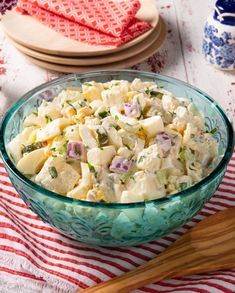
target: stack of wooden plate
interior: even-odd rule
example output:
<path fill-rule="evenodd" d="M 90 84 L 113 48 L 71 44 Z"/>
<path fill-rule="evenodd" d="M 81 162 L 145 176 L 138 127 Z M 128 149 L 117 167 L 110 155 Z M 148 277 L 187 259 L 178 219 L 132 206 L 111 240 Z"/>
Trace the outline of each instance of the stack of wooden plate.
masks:
<path fill-rule="evenodd" d="M 73 73 L 87 71 L 106 69 L 125 68 L 133 65 L 146 59 L 158 50 L 164 41 L 166 36 L 166 27 L 156 8 L 153 0 L 142 0 L 140 9 L 136 17 L 143 20 L 147 21 L 152 24 L 152 29 L 133 40 L 119 47 L 96 46 L 83 43 L 67 38 L 42 24 L 29 15 L 23 15 L 14 11 L 7 13 L 2 19 L 2 26 L 7 36 L 11 42 L 17 49 L 23 53 L 34 63 L 45 68 L 61 72 Z"/>

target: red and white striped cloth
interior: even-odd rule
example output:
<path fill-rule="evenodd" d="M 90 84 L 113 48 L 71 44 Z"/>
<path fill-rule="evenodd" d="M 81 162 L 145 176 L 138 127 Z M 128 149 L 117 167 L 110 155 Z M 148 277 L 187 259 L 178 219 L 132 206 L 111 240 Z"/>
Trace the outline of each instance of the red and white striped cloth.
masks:
<path fill-rule="evenodd" d="M 78 0 L 74 1 L 62 0 L 20 0 L 17 6 L 19 11 L 30 15 L 45 25 L 67 37 L 81 42 L 85 42 L 90 44 L 119 46 L 135 38 L 150 29 L 151 25 L 144 21 L 138 20 L 135 16 L 140 7 L 140 3 L 139 0 L 118 1 L 102 0 Z"/>
<path fill-rule="evenodd" d="M 235 152 L 229 165 L 224 179 L 215 195 L 200 213 L 182 228 L 159 240 L 129 248 L 108 248 L 92 247 L 69 239 L 42 222 L 23 202 L 12 186 L 6 173 L 4 166 L 0 161 L 0 293 L 20 292 L 29 293 L 35 292 L 52 293 L 71 293 L 80 288 L 85 288 L 122 274 L 151 259 L 167 247 L 190 228 L 204 218 L 216 212 L 235 205 Z M 188 292 L 209 293 L 235 292 L 235 267 L 233 270 L 216 272 L 167 280 L 141 288 L 134 292 L 149 292 L 153 293 L 162 292 Z"/>

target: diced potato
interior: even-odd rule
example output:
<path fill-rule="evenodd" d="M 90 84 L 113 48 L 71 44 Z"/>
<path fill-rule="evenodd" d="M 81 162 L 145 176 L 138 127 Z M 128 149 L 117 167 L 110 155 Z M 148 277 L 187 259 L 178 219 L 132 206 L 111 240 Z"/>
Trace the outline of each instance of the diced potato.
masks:
<path fill-rule="evenodd" d="M 8 149 L 12 157 L 16 163 L 17 163 L 22 156 L 22 146 L 34 143 L 35 142 L 36 134 L 37 127 L 33 126 L 29 126 L 31 127 L 27 127 L 11 141 L 8 145 Z"/>
<path fill-rule="evenodd" d="M 102 125 L 105 129 L 107 131 L 109 142 L 109 144 L 111 144 L 115 146 L 117 148 L 121 147 L 123 144 L 122 145 L 122 140 L 120 135 L 113 125 L 111 122 L 110 124 L 107 120 L 103 122 Z"/>
<path fill-rule="evenodd" d="M 167 158 L 162 158 L 161 170 L 162 168 L 163 170 L 166 169 L 175 168 L 173 163 L 171 157 L 165 157 Z"/>
<path fill-rule="evenodd" d="M 121 195 L 121 199 L 120 202 L 123 203 L 140 202 L 144 201 L 144 196 L 141 194 L 137 194 L 131 191 L 124 190 L 126 191 L 123 191 Z"/>
<path fill-rule="evenodd" d="M 33 132 L 37 129 L 38 129 L 37 127 L 33 126 L 29 127 L 27 127 L 23 129 L 22 134 L 26 140 L 30 139 L 31 136 Z"/>
<path fill-rule="evenodd" d="M 37 141 L 45 141 L 54 137 L 62 133 L 60 132 L 66 127 L 71 124 L 71 120 L 66 118 L 58 118 L 49 123 L 43 128 L 38 130 L 37 133 Z"/>
<path fill-rule="evenodd" d="M 184 106 L 181 106 L 177 107 L 175 112 L 177 117 L 183 119 L 187 119 L 188 113 L 187 108 L 183 107 Z"/>
<path fill-rule="evenodd" d="M 91 173 L 89 167 L 87 163 L 81 163 L 81 166 L 82 178 L 80 181 L 78 186 L 68 192 L 67 196 L 69 197 L 81 199 L 85 199 L 88 191 L 91 187 L 92 182 L 91 181 Z"/>
<path fill-rule="evenodd" d="M 81 164 L 82 180 L 84 184 L 85 184 L 89 186 L 91 185 L 91 173 L 89 167 L 87 163 L 81 163 Z"/>
<path fill-rule="evenodd" d="M 130 88 L 132 91 L 141 91 L 141 90 L 143 91 L 146 87 L 146 86 L 142 80 L 138 78 L 135 78 L 132 82 Z"/>
<path fill-rule="evenodd" d="M 133 150 L 136 156 L 144 149 L 145 144 L 145 140 L 138 138 L 137 139 L 135 142 L 135 145 Z"/>
<path fill-rule="evenodd" d="M 161 161 L 160 154 L 158 146 L 154 144 L 143 150 L 138 155 L 136 164 L 139 169 L 148 171 L 152 172 L 156 171 L 160 169 Z"/>
<path fill-rule="evenodd" d="M 90 149 L 98 147 L 98 144 L 94 137 L 93 137 L 89 128 L 85 125 L 79 125 L 79 133 L 83 143 L 86 147 L 90 148 Z"/>
<path fill-rule="evenodd" d="M 85 124 L 86 126 L 87 124 L 88 128 L 93 129 L 101 124 L 101 122 L 98 118 L 94 118 L 91 116 L 87 116 L 89 117 L 85 117 Z"/>
<path fill-rule="evenodd" d="M 102 99 L 105 105 L 109 107 L 115 106 L 119 108 L 124 102 L 124 100 L 123 95 L 122 95 L 120 90 L 115 88 L 111 89 L 109 89 L 102 91 L 101 95 L 102 97 Z"/>
<path fill-rule="evenodd" d="M 17 166 L 18 170 L 24 174 L 31 175 L 37 174 L 40 170 L 41 169 L 43 164 L 48 157 L 48 149 L 49 148 L 45 147 L 33 151 L 24 155 L 19 161 L 17 164 Z"/>
<path fill-rule="evenodd" d="M 94 164 L 92 165 L 106 166 L 110 163 L 113 157 L 116 153 L 114 146 L 104 146 L 106 147 L 98 148 L 93 148 L 87 152 L 87 159 L 89 163 Z"/>
<path fill-rule="evenodd" d="M 160 185 L 155 174 L 147 172 L 141 171 L 134 173 L 134 181 L 132 178 L 127 184 L 127 188 L 131 194 L 135 194 L 137 196 L 143 196 L 145 200 L 146 199 L 153 198 L 159 198 L 164 196 L 166 192 L 162 192 L 162 188 L 160 194 L 159 191 Z"/>
<path fill-rule="evenodd" d="M 26 127 L 34 126 L 43 127 L 46 125 L 46 121 L 45 117 L 39 116 L 34 114 L 30 114 L 30 115 L 26 117 L 23 123 L 23 124 L 24 129 Z"/>
<path fill-rule="evenodd" d="M 131 150 L 126 147 L 120 147 L 117 152 L 118 155 L 125 158 L 130 158 L 132 154 L 133 154 Z"/>
<path fill-rule="evenodd" d="M 90 107 L 94 110 L 96 110 L 100 108 L 101 107 L 103 107 L 103 102 L 100 100 L 95 100 L 90 103 Z"/>
<path fill-rule="evenodd" d="M 64 134 L 66 139 L 73 141 L 81 141 L 81 138 L 79 132 L 79 125 L 73 125 L 66 127 L 64 130 Z"/>
<path fill-rule="evenodd" d="M 103 88 L 102 85 L 93 81 L 89 82 L 86 82 L 82 84 L 83 97 L 87 99 L 90 102 L 99 99 L 101 99 L 101 92 Z"/>
<path fill-rule="evenodd" d="M 73 189 L 75 185 L 78 181 L 80 176 L 78 172 L 77 173 L 73 167 L 66 163 L 65 159 L 60 157 L 50 157 L 45 163 L 43 167 L 35 179 L 35 182 L 40 184 L 44 187 L 52 191 L 60 194 L 65 195 L 71 190 Z M 54 168 L 54 173 L 51 172 L 52 168 Z"/>
<path fill-rule="evenodd" d="M 133 103 L 139 106 L 142 111 L 145 107 L 146 105 L 146 95 L 144 93 L 140 93 L 136 95 L 135 95 L 133 99 Z"/>
<path fill-rule="evenodd" d="M 131 102 L 132 101 L 134 96 L 138 94 L 138 92 L 136 91 L 132 91 L 128 92 L 124 98 L 125 102 Z"/>
<path fill-rule="evenodd" d="M 154 136 L 158 133 L 164 131 L 164 125 L 161 117 L 159 116 L 152 116 L 154 117 L 147 118 L 143 120 L 140 121 L 140 123 L 144 130 L 146 131 L 147 135 L 149 138 Z"/>
<path fill-rule="evenodd" d="M 164 110 L 170 112 L 174 112 L 174 111 L 180 104 L 180 102 L 170 94 L 164 94 L 162 97 L 162 105 Z"/>
<path fill-rule="evenodd" d="M 89 190 L 89 186 L 85 185 L 82 183 L 81 183 L 73 189 L 67 193 L 67 196 L 72 198 L 81 199 L 86 199 L 86 195 Z"/>
<path fill-rule="evenodd" d="M 62 117 L 62 115 L 59 108 L 58 109 L 56 104 L 55 106 L 55 103 L 45 101 L 44 99 L 43 101 L 39 108 L 38 109 L 38 115 L 44 117 L 48 116 L 53 120 Z"/>
<path fill-rule="evenodd" d="M 22 134 L 23 133 L 19 133 L 15 138 L 11 140 L 7 147 L 8 151 L 13 159 L 16 163 L 19 161 L 22 156 L 22 145 L 24 145 L 26 144 L 26 140 Z"/>
<path fill-rule="evenodd" d="M 191 138 L 195 137 L 197 135 L 198 131 L 197 127 L 196 127 L 191 123 L 187 123 L 186 130 L 185 128 L 183 139 L 183 143 L 186 144 L 190 142 Z"/>
<path fill-rule="evenodd" d="M 54 103 L 62 108 L 63 108 L 67 101 L 70 101 L 72 103 L 78 100 L 82 100 L 83 98 L 81 93 L 79 89 L 80 88 L 68 88 L 67 90 L 63 90 L 54 100 Z"/>

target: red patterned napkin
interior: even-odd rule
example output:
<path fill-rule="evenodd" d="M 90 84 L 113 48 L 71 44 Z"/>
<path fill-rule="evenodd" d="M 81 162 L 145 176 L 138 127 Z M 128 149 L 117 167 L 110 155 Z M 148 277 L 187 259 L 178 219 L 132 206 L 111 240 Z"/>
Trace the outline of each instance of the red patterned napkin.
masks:
<path fill-rule="evenodd" d="M 77 289 L 83 289 L 122 274 L 144 263 L 157 255 L 194 225 L 204 218 L 218 211 L 235 206 L 235 151 L 224 178 L 215 194 L 200 213 L 180 229 L 158 240 L 141 245 L 130 247 L 105 248 L 84 244 L 68 238 L 41 221 L 24 203 L 13 187 L 5 170 L 4 166 L 0 159 L 0 292 L 9 293 L 19 292 L 24 293 L 73 293 Z M 160 293 L 230 293 L 235 292 L 235 269 L 165 280 L 155 284 L 151 284 L 133 292 Z"/>
<path fill-rule="evenodd" d="M 75 1 L 61 0 L 20 0 L 18 3 L 18 8 L 21 12 L 29 14 L 44 24 L 67 37 L 78 41 L 85 42 L 90 44 L 119 46 L 135 38 L 151 28 L 151 25 L 143 21 L 137 19 L 135 16 L 140 7 L 139 0 L 118 1 L 104 0 L 79 0 Z"/>

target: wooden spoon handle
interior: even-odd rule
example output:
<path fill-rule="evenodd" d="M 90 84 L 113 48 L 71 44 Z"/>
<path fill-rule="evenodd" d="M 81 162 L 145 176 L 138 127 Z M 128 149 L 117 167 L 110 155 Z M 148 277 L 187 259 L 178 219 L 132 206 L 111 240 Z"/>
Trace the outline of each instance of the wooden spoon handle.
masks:
<path fill-rule="evenodd" d="M 88 293 L 124 293 L 141 287 L 147 284 L 160 281 L 164 279 L 169 278 L 224 269 L 235 267 L 235 217 L 235 207 L 234 207 L 211 216 L 201 222 L 174 243 L 160 255 L 135 269 L 121 276 L 82 291 Z"/>

